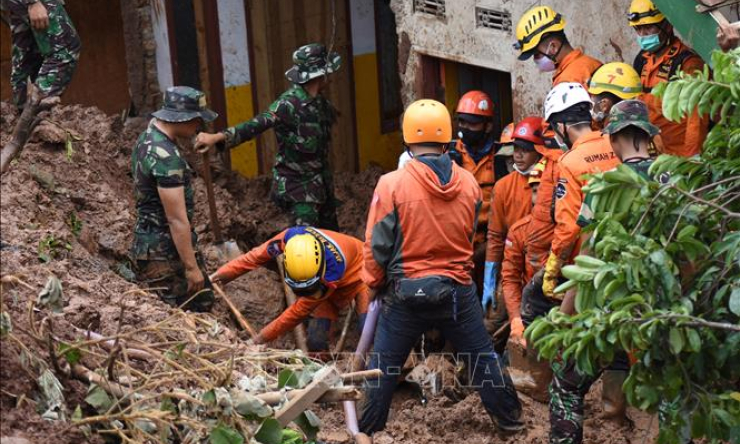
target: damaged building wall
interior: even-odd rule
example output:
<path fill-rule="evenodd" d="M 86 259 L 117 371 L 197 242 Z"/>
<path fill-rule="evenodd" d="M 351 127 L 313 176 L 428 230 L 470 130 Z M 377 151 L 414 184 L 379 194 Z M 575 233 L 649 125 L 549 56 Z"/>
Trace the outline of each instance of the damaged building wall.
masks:
<path fill-rule="evenodd" d="M 156 109 L 161 101 L 156 54 L 157 50 L 152 19 L 154 14 L 158 9 L 157 1 L 153 1 L 150 8 L 150 0 L 128 0 L 121 3 L 126 60 L 128 68 L 128 80 L 133 110 L 137 115 L 144 115 Z"/>
<path fill-rule="evenodd" d="M 514 32 L 517 21 L 530 6 L 531 2 L 508 0 L 437 0 L 430 2 L 411 0 L 391 0 L 391 5 L 396 15 L 399 44 L 399 68 L 403 83 L 402 94 L 405 104 L 421 96 L 425 79 L 422 74 L 421 56 L 425 55 L 510 73 L 511 77 L 514 120 L 533 114 L 541 114 L 543 100 L 551 85 L 551 74 L 539 72 L 531 60 L 523 62 L 517 59 L 518 52 L 511 47 L 515 41 Z M 572 2 L 565 0 L 553 0 L 547 3 L 564 16 L 566 23 L 566 33 L 573 46 L 583 48 L 586 53 L 604 62 L 621 61 L 631 63 L 638 51 L 633 32 L 627 24 L 626 13 L 631 0 L 589 1 Z M 510 29 L 505 31 L 476 27 L 476 7 L 509 13 L 512 21 Z M 414 10 L 414 2 L 421 4 L 444 4 L 444 13 L 439 16 Z"/>

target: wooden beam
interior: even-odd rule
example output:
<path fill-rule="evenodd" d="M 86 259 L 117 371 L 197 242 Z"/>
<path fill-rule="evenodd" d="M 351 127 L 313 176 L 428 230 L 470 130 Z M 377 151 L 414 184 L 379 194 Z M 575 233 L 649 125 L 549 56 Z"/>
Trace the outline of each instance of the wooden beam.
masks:
<path fill-rule="evenodd" d="M 275 418 L 284 428 L 319 399 L 336 384 L 340 382 L 341 378 L 335 367 L 331 366 L 320 370 L 315 374 L 312 382 L 298 395 L 292 399 L 281 409 L 276 413 Z"/>

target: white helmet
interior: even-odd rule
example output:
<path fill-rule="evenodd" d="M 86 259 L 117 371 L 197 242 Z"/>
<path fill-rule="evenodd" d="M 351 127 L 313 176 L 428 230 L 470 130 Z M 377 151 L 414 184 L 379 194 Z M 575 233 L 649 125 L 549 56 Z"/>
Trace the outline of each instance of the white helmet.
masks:
<path fill-rule="evenodd" d="M 552 114 L 558 113 L 568 109 L 577 104 L 582 103 L 587 103 L 591 106 L 593 106 L 590 96 L 586 89 L 580 83 L 570 82 L 566 82 L 558 84 L 551 89 L 547 95 L 544 104 L 544 117 L 548 122 Z"/>

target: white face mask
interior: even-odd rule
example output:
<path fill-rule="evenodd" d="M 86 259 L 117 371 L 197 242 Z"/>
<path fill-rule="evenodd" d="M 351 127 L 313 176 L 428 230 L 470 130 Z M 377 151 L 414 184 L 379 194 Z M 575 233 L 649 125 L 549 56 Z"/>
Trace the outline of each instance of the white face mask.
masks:
<path fill-rule="evenodd" d="M 534 59 L 536 65 L 538 69 L 542 72 L 551 72 L 556 69 L 556 65 L 554 60 L 548 55 L 552 41 L 544 53 L 543 57 L 537 58 Z"/>
<path fill-rule="evenodd" d="M 530 165 L 530 167 L 525 170 L 522 170 L 517 167 L 515 163 L 513 165 L 514 170 L 520 174 L 525 175 L 523 176 L 528 176 L 530 172 L 531 172 L 535 165 L 534 164 Z"/>

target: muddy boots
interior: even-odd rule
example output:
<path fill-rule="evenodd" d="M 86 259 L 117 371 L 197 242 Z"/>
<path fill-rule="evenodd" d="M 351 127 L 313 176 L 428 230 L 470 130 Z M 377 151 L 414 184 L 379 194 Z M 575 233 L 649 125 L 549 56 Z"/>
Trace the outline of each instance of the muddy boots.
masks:
<path fill-rule="evenodd" d="M 603 388 L 602 393 L 603 413 L 602 417 L 621 425 L 625 423 L 626 419 L 626 399 L 622 390 L 622 386 L 627 376 L 628 372 L 624 370 L 605 370 L 602 375 L 602 380 Z"/>

